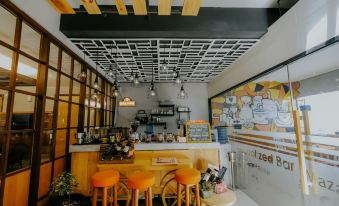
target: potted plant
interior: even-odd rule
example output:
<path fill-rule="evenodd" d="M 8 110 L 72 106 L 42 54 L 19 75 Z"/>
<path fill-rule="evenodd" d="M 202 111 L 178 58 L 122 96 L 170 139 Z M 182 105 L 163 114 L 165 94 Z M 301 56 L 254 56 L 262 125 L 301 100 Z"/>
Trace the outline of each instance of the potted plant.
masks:
<path fill-rule="evenodd" d="M 79 195 L 73 194 L 74 190 L 78 185 L 78 183 L 76 179 L 71 173 L 67 172 L 62 172 L 64 173 L 59 174 L 51 184 L 50 187 L 50 196 L 52 197 L 52 201 L 53 205 L 58 206 L 78 206 L 83 205 L 84 199 L 83 195 Z"/>
<path fill-rule="evenodd" d="M 200 183 L 200 189 L 201 197 L 204 199 L 206 199 L 212 196 L 214 192 L 215 184 L 215 183 L 208 181 L 204 181 Z"/>

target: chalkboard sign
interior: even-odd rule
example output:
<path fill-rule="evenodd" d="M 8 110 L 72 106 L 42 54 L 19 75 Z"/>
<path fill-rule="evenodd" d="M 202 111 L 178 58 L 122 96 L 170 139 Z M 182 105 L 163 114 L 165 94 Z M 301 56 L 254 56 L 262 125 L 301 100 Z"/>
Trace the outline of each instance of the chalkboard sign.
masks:
<path fill-rule="evenodd" d="M 186 140 L 188 143 L 193 142 L 199 143 L 200 142 L 212 142 L 210 124 L 207 122 L 189 122 L 185 124 L 186 130 Z"/>

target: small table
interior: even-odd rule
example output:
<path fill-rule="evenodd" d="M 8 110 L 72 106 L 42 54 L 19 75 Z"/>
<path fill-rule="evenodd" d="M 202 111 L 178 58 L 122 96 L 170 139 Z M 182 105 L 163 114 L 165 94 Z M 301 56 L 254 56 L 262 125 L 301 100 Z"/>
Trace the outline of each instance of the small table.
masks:
<path fill-rule="evenodd" d="M 205 199 L 202 199 L 201 197 L 201 202 L 203 206 L 205 205 L 214 206 L 229 206 L 233 205 L 236 201 L 236 195 L 232 190 L 228 189 L 227 192 L 226 192 L 219 194 L 213 194 L 213 196 L 209 198 Z"/>

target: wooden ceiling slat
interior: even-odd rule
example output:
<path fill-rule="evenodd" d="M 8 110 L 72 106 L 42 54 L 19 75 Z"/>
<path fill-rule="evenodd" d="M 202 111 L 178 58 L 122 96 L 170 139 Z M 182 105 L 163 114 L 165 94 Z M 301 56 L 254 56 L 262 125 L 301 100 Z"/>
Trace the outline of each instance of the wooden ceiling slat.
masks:
<path fill-rule="evenodd" d="M 171 13 L 172 0 L 158 0 L 158 15 L 170 15 Z"/>
<path fill-rule="evenodd" d="M 82 3 L 89 15 L 90 14 L 101 14 L 101 12 L 95 0 L 81 0 Z"/>
<path fill-rule="evenodd" d="M 183 8 L 182 11 L 182 15 L 185 16 L 197 16 L 202 3 L 202 0 L 184 0 Z"/>
<path fill-rule="evenodd" d="M 147 15 L 146 0 L 132 0 L 132 3 L 135 16 L 136 15 Z"/>
<path fill-rule="evenodd" d="M 63 14 L 75 14 L 75 11 L 74 10 L 68 2 L 67 0 L 48 0 L 49 3 L 58 13 Z"/>
<path fill-rule="evenodd" d="M 115 0 L 116 8 L 120 16 L 121 15 L 128 15 L 128 13 L 125 5 L 124 0 Z"/>

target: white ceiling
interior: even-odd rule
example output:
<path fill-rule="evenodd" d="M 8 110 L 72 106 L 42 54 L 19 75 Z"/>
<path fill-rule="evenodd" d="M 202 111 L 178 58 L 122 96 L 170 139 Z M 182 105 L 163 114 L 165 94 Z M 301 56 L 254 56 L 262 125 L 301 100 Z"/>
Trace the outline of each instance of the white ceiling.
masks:
<path fill-rule="evenodd" d="M 186 82 L 207 82 L 213 79 L 227 68 L 247 51 L 257 43 L 258 39 L 71 39 L 72 43 L 74 44 L 85 53 L 87 57 L 98 64 L 103 71 L 108 72 L 116 59 L 118 67 L 118 80 L 122 82 L 127 82 L 132 73 L 137 74 L 143 82 L 150 82 L 152 78 L 152 66 L 154 69 L 155 82 L 173 82 L 175 78 L 173 71 L 180 71 L 180 77 Z M 159 69 L 164 60 L 169 67 L 167 71 Z M 117 53 L 117 57 L 115 59 L 115 53 Z M 113 44 L 113 51 L 111 49 Z"/>
<path fill-rule="evenodd" d="M 202 7 L 211 7 L 232 8 L 276 8 L 278 7 L 277 0 L 203 0 L 202 3 Z M 280 3 L 282 8 L 289 8 L 294 5 L 294 3 L 298 1 L 296 0 L 281 0 Z M 113 0 L 96 0 L 96 2 L 100 5 L 115 5 L 115 1 Z M 78 8 L 80 5 L 80 0 L 69 0 L 70 4 L 75 8 Z M 184 0 L 173 0 L 172 6 L 182 6 Z M 149 5 L 158 5 L 158 0 L 149 0 Z M 126 0 L 124 1 L 126 5 L 132 5 L 132 0 Z"/>

